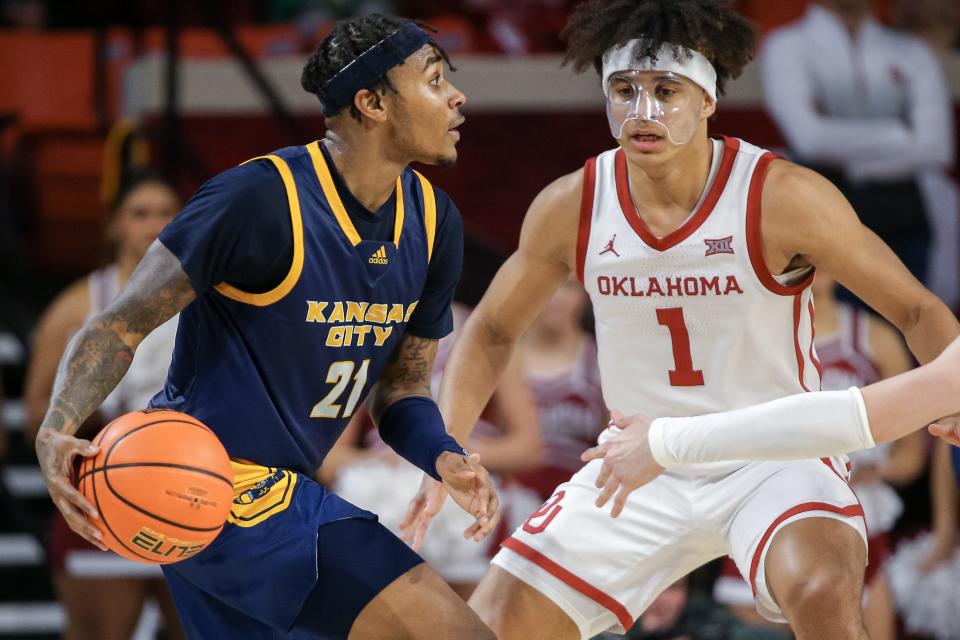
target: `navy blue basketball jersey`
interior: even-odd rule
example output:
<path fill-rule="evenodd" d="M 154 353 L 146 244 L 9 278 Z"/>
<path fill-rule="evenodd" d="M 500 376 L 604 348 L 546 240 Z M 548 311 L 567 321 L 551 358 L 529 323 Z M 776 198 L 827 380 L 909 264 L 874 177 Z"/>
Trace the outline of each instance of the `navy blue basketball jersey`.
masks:
<path fill-rule="evenodd" d="M 365 241 L 358 234 L 343 205 L 318 141 L 305 146 L 286 148 L 264 157 L 274 164 L 285 185 L 293 234 L 293 261 L 286 278 L 272 290 L 252 294 L 224 282 L 203 293 L 182 312 L 175 350 L 164 390 L 153 399 L 151 405 L 183 411 L 204 422 L 217 433 L 232 458 L 253 462 L 261 468 L 250 472 L 250 491 L 259 494 L 281 489 L 277 484 L 294 477 L 277 469 L 292 469 L 311 476 L 362 402 L 397 345 L 424 289 L 436 231 L 436 205 L 431 184 L 421 175 L 408 167 L 397 180 L 393 241 Z M 238 475 L 238 488 L 247 483 Z"/>

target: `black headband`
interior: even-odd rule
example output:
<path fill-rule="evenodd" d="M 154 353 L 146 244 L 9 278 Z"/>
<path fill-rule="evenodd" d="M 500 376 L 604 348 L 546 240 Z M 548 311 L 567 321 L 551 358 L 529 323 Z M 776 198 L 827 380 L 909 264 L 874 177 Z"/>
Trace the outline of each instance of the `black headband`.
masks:
<path fill-rule="evenodd" d="M 413 22 L 408 22 L 398 30 L 385 37 L 348 64 L 323 85 L 322 113 L 328 118 L 353 102 L 354 97 L 358 91 L 370 87 L 391 69 L 399 64 L 429 41 L 430 37 Z"/>

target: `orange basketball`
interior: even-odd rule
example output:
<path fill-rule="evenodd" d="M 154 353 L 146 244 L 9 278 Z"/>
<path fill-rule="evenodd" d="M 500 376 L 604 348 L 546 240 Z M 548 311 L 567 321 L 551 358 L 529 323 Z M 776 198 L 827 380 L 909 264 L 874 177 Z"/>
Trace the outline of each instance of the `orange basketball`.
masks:
<path fill-rule="evenodd" d="M 233 496 L 233 474 L 228 454 L 214 433 L 202 423 L 188 415 L 171 410 L 147 409 L 126 414 L 114 420 L 101 430 L 93 441 L 101 450 L 96 456 L 84 459 L 78 477 L 78 488 L 98 510 L 101 518 L 91 521 L 103 534 L 102 541 L 112 550 L 124 557 L 151 564 L 169 564 L 188 558 L 201 551 L 219 534 L 230 512 Z"/>

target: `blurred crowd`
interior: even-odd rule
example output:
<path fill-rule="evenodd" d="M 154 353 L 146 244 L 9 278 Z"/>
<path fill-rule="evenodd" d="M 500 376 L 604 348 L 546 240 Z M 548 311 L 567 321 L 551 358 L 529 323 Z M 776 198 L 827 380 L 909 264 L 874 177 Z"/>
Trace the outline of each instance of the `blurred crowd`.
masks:
<path fill-rule="evenodd" d="M 957 58 L 960 6 L 955 0 L 825 0 L 810 5 L 798 19 L 767 34 L 760 57 L 767 109 L 788 144 L 778 152 L 829 177 L 854 206 L 864 223 L 884 239 L 916 276 L 956 309 L 960 298 L 960 194 L 956 183 L 955 112 L 943 61 Z M 504 513 L 501 536 L 479 545 L 461 538 L 465 515 L 453 507 L 442 511 L 427 536 L 423 554 L 465 598 L 471 591 L 503 536 L 522 523 L 581 465 L 579 457 L 607 424 L 587 295 L 573 278 L 560 289 L 531 328 L 468 445 L 496 475 Z M 853 456 L 853 485 L 865 509 L 872 539 L 864 608 L 872 640 L 903 638 L 960 639 L 960 612 L 953 594 L 960 577 L 957 489 L 946 444 L 935 446 L 923 433 Z M 105 210 L 108 253 L 100 269 L 77 280 L 54 298 L 40 317 L 4 302 L 32 272 L 19 247 L 9 246 L 12 212 L 5 203 L 3 165 L 0 161 L 0 406 L 5 393 L 24 411 L 0 410 L 0 464 L 30 465 L 30 442 L 49 399 L 59 357 L 77 328 L 115 295 L 161 228 L 179 209 L 182 194 L 156 174 L 126 174 Z M 0 530 L 25 531 L 43 542 L 43 560 L 70 624 L 67 638 L 128 638 L 135 632 L 145 600 L 159 601 L 164 638 L 183 637 L 158 574 L 88 547 L 47 511 L 25 508 L 0 474 Z M 371 10 L 444 20 L 441 25 L 470 43 L 462 49 L 515 55 L 563 50 L 559 34 L 573 0 L 254 0 L 228 3 L 236 20 L 297 22 L 308 33 L 333 19 Z M 627 636 L 640 639 L 778 639 L 791 637 L 789 630 L 762 620 L 753 609 L 751 590 L 729 561 L 713 563 L 674 585 L 657 600 Z M 816 275 L 816 345 L 823 367 L 823 389 L 865 385 L 908 369 L 914 364 L 899 335 L 824 274 Z M 381 442 L 366 413 L 360 411 L 317 476 L 349 500 L 378 513 L 385 524 L 397 531 L 420 474 Z M 0 18 L 7 26 L 37 29 L 94 25 L 99 20 L 162 22 L 169 17 L 169 2 L 104 2 L 96 11 L 82 3 L 8 0 L 0 1 Z M 163 382 L 177 319 L 157 335 L 121 387 L 107 400 L 89 430 L 142 404 Z M 456 332 L 442 341 L 433 383 L 437 385 Z M 205 3 L 182 3 L 183 19 L 203 21 Z M 737 3 L 763 22 L 762 0 Z M 457 328 L 471 312 L 467 303 L 455 308 Z M 3 419 L 25 425 L 25 430 L 4 430 Z"/>

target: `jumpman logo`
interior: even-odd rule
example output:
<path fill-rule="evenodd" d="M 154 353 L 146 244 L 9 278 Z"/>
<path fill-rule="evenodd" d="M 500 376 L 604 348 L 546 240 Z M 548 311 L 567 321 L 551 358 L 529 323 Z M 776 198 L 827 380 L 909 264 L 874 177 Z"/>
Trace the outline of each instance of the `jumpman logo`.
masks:
<path fill-rule="evenodd" d="M 598 255 L 602 255 L 606 253 L 611 252 L 618 257 L 621 255 L 615 250 L 614 245 L 616 234 L 614 234 L 605 247 Z"/>

